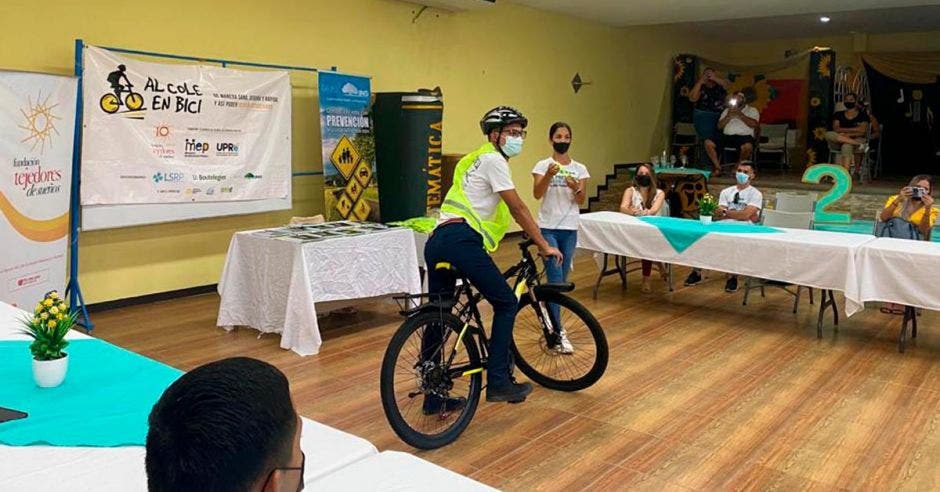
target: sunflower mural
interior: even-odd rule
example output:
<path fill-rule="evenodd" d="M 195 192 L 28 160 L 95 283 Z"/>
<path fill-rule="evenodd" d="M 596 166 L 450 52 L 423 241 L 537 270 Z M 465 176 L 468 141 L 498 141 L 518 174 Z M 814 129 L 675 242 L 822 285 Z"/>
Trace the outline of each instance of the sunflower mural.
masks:
<path fill-rule="evenodd" d="M 816 66 L 816 70 L 819 75 L 824 78 L 831 78 L 833 62 L 833 54 L 823 54 L 819 59 L 815 66 Z"/>
<path fill-rule="evenodd" d="M 675 57 L 673 61 L 672 116 L 673 124 L 679 122 L 688 123 L 692 123 L 693 108 L 693 104 L 688 98 L 689 93 L 695 82 L 698 64 L 698 59 L 695 55 L 681 54 Z"/>
<path fill-rule="evenodd" d="M 730 74 L 729 78 L 732 83 L 729 93 L 743 92 L 748 99 L 750 105 L 762 112 L 766 109 L 769 104 L 777 95 L 776 90 L 768 82 L 765 75 L 761 74 Z"/>
<path fill-rule="evenodd" d="M 817 162 L 817 154 L 815 150 L 811 148 L 806 150 L 806 164 L 805 164 L 807 168 L 816 164 Z"/>
<path fill-rule="evenodd" d="M 807 133 L 806 167 L 819 163 L 819 156 L 827 155 L 828 147 L 825 136 L 833 110 L 833 75 L 835 64 L 835 51 L 827 50 L 815 50 L 810 53 L 808 98 L 808 128 L 813 129 Z"/>
<path fill-rule="evenodd" d="M 813 135 L 816 140 L 823 141 L 825 140 L 827 131 L 826 127 L 816 127 L 813 131 Z"/>

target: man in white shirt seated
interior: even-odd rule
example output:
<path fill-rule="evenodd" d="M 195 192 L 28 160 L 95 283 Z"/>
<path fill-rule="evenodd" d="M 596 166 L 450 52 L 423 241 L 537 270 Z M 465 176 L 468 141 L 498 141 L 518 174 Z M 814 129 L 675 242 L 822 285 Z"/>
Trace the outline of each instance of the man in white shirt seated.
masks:
<path fill-rule="evenodd" d="M 742 222 L 755 223 L 759 221 L 763 203 L 763 197 L 761 192 L 751 184 L 756 175 L 756 170 L 752 162 L 742 162 L 737 165 L 735 174 L 736 184 L 725 189 L 720 193 L 718 201 L 718 208 L 715 213 L 715 220 L 729 220 Z M 701 283 L 701 269 L 693 269 L 685 281 L 686 287 Z M 736 275 L 731 275 L 726 282 L 725 291 L 731 293 L 736 292 L 738 288 L 738 280 Z"/>
<path fill-rule="evenodd" d="M 755 142 L 755 130 L 759 124 L 760 115 L 758 110 L 748 104 L 746 96 L 741 92 L 737 92 L 729 98 L 726 109 L 721 114 L 718 125 L 723 131 L 722 143 L 724 148 L 734 148 L 739 149 L 739 161 L 749 161 L 752 154 Z"/>

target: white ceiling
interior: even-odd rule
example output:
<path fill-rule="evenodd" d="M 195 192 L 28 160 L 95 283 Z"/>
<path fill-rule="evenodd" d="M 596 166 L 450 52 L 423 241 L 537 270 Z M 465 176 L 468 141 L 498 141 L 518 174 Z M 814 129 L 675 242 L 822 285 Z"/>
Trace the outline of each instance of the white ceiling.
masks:
<path fill-rule="evenodd" d="M 807 14 L 830 14 L 835 21 L 839 12 L 859 11 L 930 5 L 940 5 L 940 0 L 510 0 L 539 9 L 554 11 L 619 27 L 713 21 L 749 18 L 761 18 Z M 940 18 L 933 17 L 932 21 L 935 29 L 940 29 Z M 919 16 L 915 15 L 911 20 L 924 20 Z M 901 28 L 901 30 L 922 30 Z"/>

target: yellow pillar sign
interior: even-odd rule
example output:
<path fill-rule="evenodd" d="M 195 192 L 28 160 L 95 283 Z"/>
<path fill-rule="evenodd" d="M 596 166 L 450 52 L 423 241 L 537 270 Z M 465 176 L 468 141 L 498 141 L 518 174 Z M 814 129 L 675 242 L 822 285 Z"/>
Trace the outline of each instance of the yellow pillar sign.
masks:
<path fill-rule="evenodd" d="M 365 221 L 369 216 L 370 211 L 371 213 L 371 208 L 364 197 L 357 202 L 353 208 L 353 213 L 358 221 Z"/>
<path fill-rule="evenodd" d="M 347 219 L 353 207 L 353 202 L 345 193 L 340 196 L 338 200 L 335 208 L 340 214 L 342 218 Z"/>
<path fill-rule="evenodd" d="M 334 165 L 347 180 L 351 177 L 353 171 L 362 158 L 359 153 L 355 148 L 351 141 L 345 136 L 342 136 L 331 154 L 331 161 Z"/>
<path fill-rule="evenodd" d="M 368 187 L 370 181 L 372 177 L 372 170 L 370 164 L 364 161 L 361 161 L 354 171 L 354 176 L 359 182 L 363 188 Z"/>
<path fill-rule="evenodd" d="M 354 201 L 358 200 L 363 191 L 363 187 L 358 181 L 354 179 L 350 179 L 345 188 L 345 193 Z"/>

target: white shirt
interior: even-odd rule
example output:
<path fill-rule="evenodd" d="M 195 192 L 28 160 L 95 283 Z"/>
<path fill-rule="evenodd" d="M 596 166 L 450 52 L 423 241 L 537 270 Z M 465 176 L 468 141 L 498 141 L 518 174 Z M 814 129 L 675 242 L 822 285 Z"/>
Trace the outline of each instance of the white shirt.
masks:
<path fill-rule="evenodd" d="M 502 199 L 498 192 L 515 189 L 512 179 L 508 161 L 498 152 L 491 152 L 480 155 L 476 161 L 469 167 L 463 178 L 462 186 L 465 196 L 481 219 L 486 220 L 492 219 L 499 203 Z M 441 212 L 438 223 L 463 216 Z"/>
<path fill-rule="evenodd" d="M 724 135 L 732 135 L 749 136 L 753 137 L 755 134 L 755 129 L 747 126 L 740 118 L 736 117 L 728 121 L 723 130 Z M 746 105 L 741 110 L 744 115 L 755 120 L 759 120 L 760 113 L 756 108 Z M 730 110 L 726 109 L 721 114 L 720 119 L 724 119 Z"/>
<path fill-rule="evenodd" d="M 641 191 L 634 187 L 633 190 L 631 200 L 631 207 L 637 210 L 646 210 L 645 205 Z M 664 193 L 662 189 L 657 189 L 653 199 L 651 203 L 655 203 L 656 199 L 662 194 Z M 665 207 L 661 207 L 658 215 L 664 215 Z"/>
<path fill-rule="evenodd" d="M 730 210 L 738 211 L 743 210 L 748 206 L 753 206 L 760 210 L 763 205 L 763 197 L 761 192 L 749 184 L 747 188 L 740 190 L 735 186 L 731 186 L 723 190 L 720 195 L 718 200 L 719 206 L 723 206 Z M 737 193 L 738 199 L 736 204 L 734 198 Z"/>
<path fill-rule="evenodd" d="M 539 227 L 547 229 L 578 230 L 579 221 L 579 206 L 574 200 L 574 191 L 569 188 L 566 183 L 566 176 L 579 180 L 589 178 L 587 167 L 573 160 L 569 164 L 560 166 L 560 170 L 553 177 L 542 199 L 539 214 Z M 543 176 L 547 174 L 549 166 L 556 161 L 551 157 L 540 161 L 533 168 L 532 173 Z"/>

